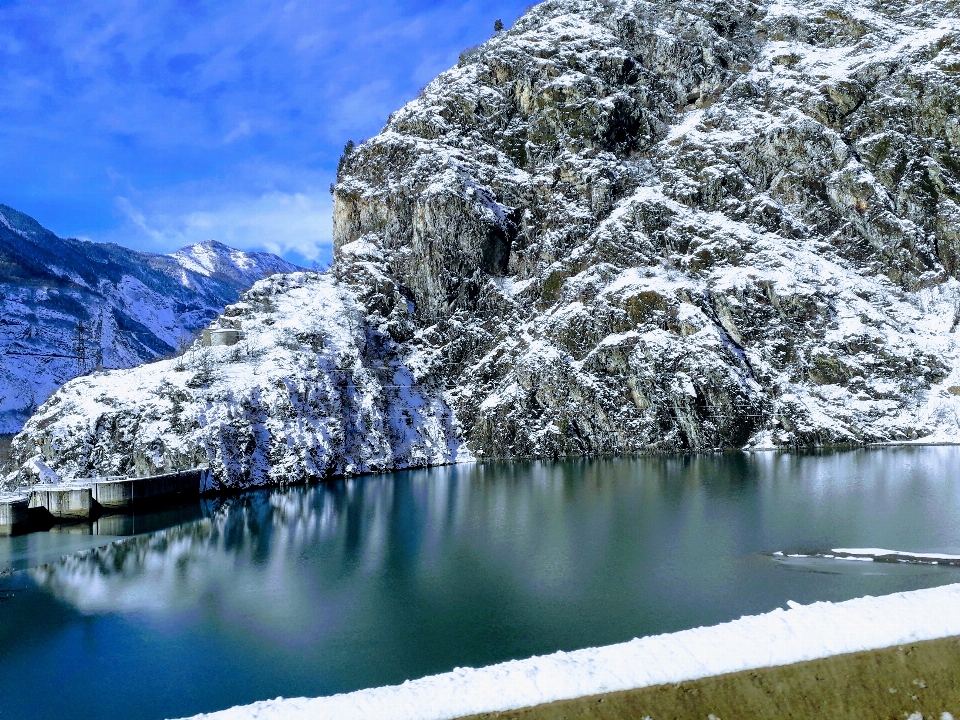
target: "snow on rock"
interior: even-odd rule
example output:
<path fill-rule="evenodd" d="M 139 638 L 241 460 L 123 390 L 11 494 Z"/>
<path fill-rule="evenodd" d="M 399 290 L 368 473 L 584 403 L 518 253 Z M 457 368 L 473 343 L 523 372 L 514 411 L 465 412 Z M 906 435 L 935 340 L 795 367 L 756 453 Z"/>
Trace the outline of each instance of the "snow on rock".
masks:
<path fill-rule="evenodd" d="M 393 115 L 385 130 L 345 158 L 335 193 L 335 242 L 344 265 L 356 243 L 378 247 L 390 274 L 409 290 L 436 349 L 434 371 L 455 388 L 451 399 L 472 450 L 481 457 L 856 443 L 932 438 L 955 442 L 960 434 L 955 329 L 960 314 L 957 134 L 951 115 L 960 109 L 955 63 L 960 23 L 948 2 L 856 5 L 832 2 L 575 2 L 544 2 L 427 86 L 421 96 Z"/>
<path fill-rule="evenodd" d="M 955 555 L 940 553 L 928 553 L 916 552 L 896 551 L 877 548 L 840 548 L 832 550 L 835 553 L 855 556 L 886 557 L 891 556 L 909 558 L 915 558 L 927 560 L 950 560 L 948 561 L 960 560 L 960 555 Z"/>
<path fill-rule="evenodd" d="M 763 667 L 785 665 L 842 654 L 960 635 L 960 584 L 879 597 L 866 597 L 839 603 L 820 602 L 805 606 L 792 602 L 784 609 L 715 626 L 632 640 L 621 644 L 530 658 L 477 669 L 465 668 L 392 686 L 320 698 L 276 699 L 197 716 L 209 720 L 299 720 L 345 720 L 373 718 L 380 720 L 446 720 L 484 712 L 504 711 L 572 698 L 685 681 Z"/>
<path fill-rule="evenodd" d="M 347 338 L 358 370 L 377 380 L 361 387 L 359 405 L 302 403 L 303 393 L 327 397 L 342 376 L 317 344 L 270 335 L 270 357 L 287 354 L 267 384 L 259 381 L 249 360 L 228 361 L 230 350 L 210 350 L 208 375 L 232 378 L 216 395 L 182 387 L 163 365 L 69 385 L 40 409 L 13 447 L 21 462 L 39 452 L 56 472 L 116 472 L 134 447 L 143 466 L 160 467 L 210 460 L 225 484 L 261 483 L 291 472 L 308 476 L 464 458 L 573 455 L 960 439 L 960 368 L 956 330 L 960 317 L 960 84 L 956 73 L 960 27 L 952 0 L 919 0 L 909 3 L 773 0 L 548 0 L 430 82 L 418 98 L 393 114 L 382 132 L 343 156 L 334 190 L 334 264 L 330 280 L 296 280 L 335 289 L 350 312 L 322 320 L 330 336 Z M 387 440 L 380 419 L 363 420 L 376 404 L 413 417 L 443 401 L 430 442 Z M 374 423 L 364 461 L 334 454 L 361 442 L 314 434 L 316 427 L 348 427 L 363 437 Z M 267 327 L 268 311 L 249 299 L 243 326 Z M 306 311 L 288 321 L 307 334 L 316 316 Z M 214 272 L 199 250 L 189 256 L 198 270 Z M 288 290 L 277 281 L 268 285 L 278 306 Z M 178 400 L 159 400 L 168 384 Z M 220 399 L 237 386 L 236 401 Z"/>
<path fill-rule="evenodd" d="M 23 466 L 23 471 L 28 474 L 33 476 L 38 484 L 58 484 L 60 481 L 58 474 L 49 468 L 39 454 L 26 461 Z"/>
<path fill-rule="evenodd" d="M 205 347 L 197 343 L 182 356 L 133 369 L 101 372 L 70 381 L 30 420 L 24 433 L 14 440 L 14 454 L 52 454 L 62 475 L 71 478 L 99 475 L 149 475 L 209 463 L 215 479 L 210 489 L 261 485 L 451 462 L 460 450 L 450 411 L 442 397 L 442 388 L 418 383 L 408 364 L 411 355 L 386 332 L 371 328 L 353 291 L 330 275 L 311 273 L 279 275 L 257 282 L 238 304 L 227 307 L 222 326 L 242 328 L 243 338 L 237 345 Z M 25 465 L 18 483 L 32 482 Z"/>
<path fill-rule="evenodd" d="M 85 323 L 86 371 L 98 366 L 112 368 L 133 366 L 173 352 L 264 275 L 297 270 L 296 266 L 268 253 L 245 253 L 212 241 L 193 245 L 168 256 L 133 251 L 119 246 L 59 238 L 28 216 L 0 204 L 0 372 L 0 433 L 14 433 L 55 389 L 80 372 L 75 350 L 77 322 Z"/>

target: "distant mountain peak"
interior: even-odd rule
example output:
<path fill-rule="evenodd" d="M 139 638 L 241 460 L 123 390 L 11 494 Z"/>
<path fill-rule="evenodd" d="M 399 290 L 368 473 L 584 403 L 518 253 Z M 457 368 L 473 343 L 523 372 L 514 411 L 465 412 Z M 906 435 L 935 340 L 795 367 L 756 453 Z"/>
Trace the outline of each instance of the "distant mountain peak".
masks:
<path fill-rule="evenodd" d="M 202 242 L 186 246 L 169 255 L 186 269 L 209 277 L 216 274 L 225 274 L 231 276 L 237 276 L 250 283 L 273 274 L 295 272 L 303 269 L 269 253 L 244 251 L 233 248 L 215 240 L 209 239 Z"/>
<path fill-rule="evenodd" d="M 270 253 L 240 251 L 214 240 L 190 245 L 170 255 L 137 251 L 113 244 L 59 238 L 28 215 L 0 203 L 0 357 L 0 433 L 17 431 L 32 411 L 55 389 L 84 370 L 100 365 L 113 368 L 134 366 L 172 353 L 261 277 L 294 271 L 300 268 Z M 75 357 L 76 329 L 81 321 L 86 328 L 87 357 L 83 363 Z"/>
<path fill-rule="evenodd" d="M 238 249 L 234 248 L 214 239 L 209 239 L 189 244 L 182 247 L 171 255 L 176 255 L 179 253 L 188 253 L 200 249 L 205 249 L 228 253 L 233 252 L 245 252 Z"/>

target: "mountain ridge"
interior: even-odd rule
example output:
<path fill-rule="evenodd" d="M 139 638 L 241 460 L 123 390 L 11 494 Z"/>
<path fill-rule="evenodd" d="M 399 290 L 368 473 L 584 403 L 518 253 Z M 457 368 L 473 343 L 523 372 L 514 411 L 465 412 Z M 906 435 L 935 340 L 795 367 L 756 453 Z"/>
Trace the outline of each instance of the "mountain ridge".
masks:
<path fill-rule="evenodd" d="M 168 256 L 134 250 L 115 244 L 60 238 L 30 217 L 6 205 L 0 205 L 0 305 L 3 311 L 0 340 L 0 432 L 15 432 L 54 389 L 80 372 L 75 354 L 78 321 L 87 324 L 85 342 L 88 361 L 85 371 L 97 366 L 128 367 L 174 352 L 265 273 L 289 272 L 300 268 L 268 253 L 244 253 L 212 241 L 190 245 Z M 213 264 L 207 269 L 193 259 L 198 254 L 209 256 Z"/>
<path fill-rule="evenodd" d="M 39 458 L 64 475 L 157 471 L 207 461 L 220 487 L 237 487 L 474 459 L 803 447 L 884 442 L 960 440 L 960 351 L 955 332 L 960 311 L 960 125 L 960 29 L 956 0 L 915 0 L 896 3 L 774 0 L 547 0 L 429 83 L 418 98 L 392 114 L 384 130 L 343 157 L 334 192 L 334 264 L 329 275 L 303 274 L 260 281 L 221 321 L 240 323 L 256 347 L 196 349 L 190 360 L 72 382 L 40 409 L 13 444 L 19 463 Z M 33 482 L 25 470 L 10 483 Z"/>

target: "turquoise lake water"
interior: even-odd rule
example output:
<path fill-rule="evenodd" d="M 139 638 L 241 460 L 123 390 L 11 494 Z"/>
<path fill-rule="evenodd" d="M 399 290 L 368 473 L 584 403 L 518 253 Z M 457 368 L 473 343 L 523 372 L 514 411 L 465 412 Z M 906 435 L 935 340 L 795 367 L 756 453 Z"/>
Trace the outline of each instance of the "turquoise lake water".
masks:
<path fill-rule="evenodd" d="M 255 491 L 145 516 L 0 541 L 0 592 L 0 720 L 56 717 L 118 719 L 179 717 L 273 697 L 316 696 L 387 684 L 452 669 L 627 640 L 766 612 L 791 601 L 839 600 L 960 582 L 960 568 L 819 560 L 779 561 L 772 551 L 807 552 L 840 547 L 882 547 L 898 550 L 960 552 L 960 448 L 893 448 L 816 454 L 759 453 L 558 462 L 467 465 L 373 476 L 317 486 Z"/>

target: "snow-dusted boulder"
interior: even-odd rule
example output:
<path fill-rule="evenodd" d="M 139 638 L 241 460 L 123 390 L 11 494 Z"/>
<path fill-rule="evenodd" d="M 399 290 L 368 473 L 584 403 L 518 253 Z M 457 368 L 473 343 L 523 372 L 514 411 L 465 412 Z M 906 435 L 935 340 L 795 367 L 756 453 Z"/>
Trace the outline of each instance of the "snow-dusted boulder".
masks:
<path fill-rule="evenodd" d="M 32 478 L 35 484 L 60 484 L 60 479 L 58 474 L 49 467 L 38 452 L 38 454 L 28 459 L 22 466 L 22 472 L 28 477 Z"/>

